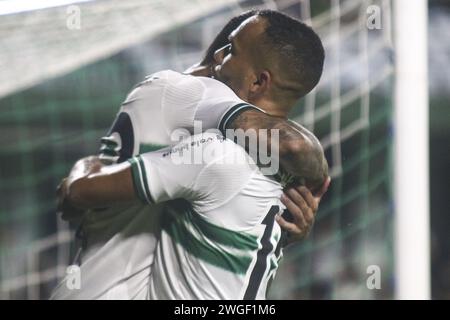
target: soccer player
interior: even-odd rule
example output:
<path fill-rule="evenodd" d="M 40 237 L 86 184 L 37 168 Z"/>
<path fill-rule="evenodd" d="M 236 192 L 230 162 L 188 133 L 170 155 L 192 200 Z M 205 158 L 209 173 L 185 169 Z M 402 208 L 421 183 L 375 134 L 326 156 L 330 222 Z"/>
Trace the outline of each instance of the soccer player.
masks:
<path fill-rule="evenodd" d="M 104 167 L 93 159 L 80 160 L 74 168 L 65 186 L 68 201 L 78 208 L 93 209 L 105 206 L 135 203 L 138 199 L 149 205 L 166 201 L 166 208 L 162 215 L 162 231 L 157 247 L 149 283 L 148 299 L 265 299 L 269 280 L 275 276 L 281 254 L 282 235 L 280 227 L 274 219 L 284 208 L 280 200 L 283 180 L 263 174 L 243 148 L 219 134 L 205 133 L 188 137 L 175 146 L 137 156 L 125 163 Z"/>
<path fill-rule="evenodd" d="M 271 117 L 247 104 L 230 94 L 231 90 L 224 86 L 214 88 L 220 83 L 204 78 L 199 78 L 195 82 L 192 77 L 186 78 L 174 72 L 162 72 L 147 80 L 131 93 L 125 102 L 107 138 L 103 139 L 102 158 L 111 162 L 121 162 L 150 148 L 170 143 L 168 132 L 175 127 L 192 127 L 192 119 L 203 120 L 204 129 L 217 127 L 221 118 L 222 127 L 261 128 L 280 128 L 289 139 L 281 139 L 292 143 L 285 148 L 281 145 L 281 160 L 288 159 L 286 167 L 289 168 L 289 160 L 295 163 L 290 167 L 296 169 L 295 155 L 289 147 L 293 145 L 295 151 L 304 150 L 303 156 L 311 155 L 309 163 L 319 168 L 317 158 L 309 151 L 313 151 L 321 155 L 321 149 L 314 137 L 305 130 L 300 132 L 293 130 L 284 119 Z M 111 298 L 120 297 L 137 298 L 141 292 L 145 292 L 145 282 L 150 275 L 148 266 L 152 264 L 152 251 L 158 239 L 151 231 L 158 223 L 151 220 L 158 218 L 158 214 L 149 214 L 148 208 L 141 205 L 125 205 L 102 211 L 91 211 L 84 216 L 83 227 L 85 246 L 82 258 L 82 295 L 75 292 L 59 297 L 69 297 L 74 295 L 83 298 Z M 267 84 L 280 90 L 289 92 L 294 90 L 289 83 L 271 83 L 270 74 L 262 74 L 261 85 L 255 84 L 265 93 L 272 92 Z M 259 33 L 260 29 L 252 28 L 248 30 L 244 29 L 235 33 L 236 58 L 243 52 L 245 42 L 240 44 L 240 33 L 252 40 L 248 32 Z M 217 70 L 217 76 L 223 75 L 225 83 L 233 79 L 226 71 L 235 57 L 227 57 L 231 52 L 226 55 L 221 65 L 223 70 Z M 269 100 L 274 97 L 258 96 L 258 88 L 252 87 L 251 97 L 244 97 L 258 105 L 260 99 Z M 295 226 L 284 220 L 285 226 L 290 226 L 292 231 L 298 225 L 304 227 L 308 224 L 301 215 Z M 274 104 L 260 103 L 266 107 L 265 111 L 281 116 Z M 211 89 L 210 100 L 203 104 L 198 102 L 199 97 L 206 95 L 204 89 Z M 244 90 L 238 90 L 236 82 L 228 82 L 241 96 L 249 93 Z M 296 191 L 290 188 L 289 195 L 295 200 L 302 196 Z M 169 111 L 178 109 L 180 104 L 187 108 L 171 115 Z M 320 78 L 321 69 L 312 65 L 310 69 L 314 67 Z M 218 51 L 218 58 L 230 47 Z M 165 104 L 159 104 L 163 91 Z M 95 270 L 110 270 L 109 275 Z M 309 201 L 312 211 L 316 210 L 314 203 Z M 148 101 L 155 101 L 154 109 Z M 159 206 L 155 210 L 164 210 L 164 206 Z M 313 172 L 318 169 L 313 168 L 306 173 Z M 302 199 L 301 205 L 305 209 L 305 203 Z M 182 117 L 183 112 L 191 116 Z M 262 34 L 253 34 L 256 38 Z M 308 88 L 312 84 L 308 84 L 303 87 Z M 209 85 L 202 85 L 205 80 Z M 186 104 L 191 99 L 195 102 Z M 311 221 L 311 214 L 306 218 Z M 284 223 L 281 217 L 279 224 Z M 180 121 L 186 121 L 179 126 Z"/>

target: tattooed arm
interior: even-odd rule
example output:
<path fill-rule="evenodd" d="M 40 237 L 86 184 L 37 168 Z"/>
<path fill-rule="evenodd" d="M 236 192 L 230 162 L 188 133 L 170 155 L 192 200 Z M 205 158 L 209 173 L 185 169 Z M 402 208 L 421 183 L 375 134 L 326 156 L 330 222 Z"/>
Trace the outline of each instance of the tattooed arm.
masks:
<path fill-rule="evenodd" d="M 241 113 L 231 122 L 230 129 L 243 129 L 244 131 L 250 129 L 267 129 L 270 135 L 270 129 L 279 129 L 279 147 L 278 145 L 281 166 L 285 171 L 303 180 L 304 184 L 313 192 L 319 190 L 322 185 L 328 176 L 328 165 L 326 160 L 320 143 L 312 133 L 297 123 L 282 118 L 270 116 L 262 112 L 255 110 L 249 110 Z M 267 149 L 270 150 L 271 137 L 268 134 Z"/>

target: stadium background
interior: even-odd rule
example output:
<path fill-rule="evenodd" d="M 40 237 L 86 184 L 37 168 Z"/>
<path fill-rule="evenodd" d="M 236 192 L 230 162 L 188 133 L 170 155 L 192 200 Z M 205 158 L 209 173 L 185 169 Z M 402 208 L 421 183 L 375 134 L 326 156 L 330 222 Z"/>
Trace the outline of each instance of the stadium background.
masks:
<path fill-rule="evenodd" d="M 391 27 L 391 1 L 316 0 L 312 1 L 218 1 L 211 6 L 202 1 L 126 1 L 103 0 L 74 3 L 80 10 L 80 29 L 69 30 L 67 23 L 68 5 L 0 15 L 0 78 L 0 299 L 46 299 L 58 280 L 64 275 L 72 232 L 55 214 L 55 187 L 78 158 L 98 152 L 99 138 L 106 132 L 127 92 L 146 75 L 167 68 L 181 71 L 199 60 L 205 48 L 228 19 L 246 9 L 260 6 L 277 9 L 311 23 L 323 39 L 327 54 L 324 74 L 318 87 L 295 107 L 291 117 L 313 130 L 323 143 L 333 176 L 332 186 L 322 202 L 314 229 L 308 240 L 288 248 L 269 297 L 279 299 L 392 299 L 394 294 L 392 163 L 392 130 L 394 66 Z M 430 1 L 430 128 L 432 255 L 432 298 L 450 298 L 450 261 L 448 203 L 445 192 L 449 182 L 444 169 L 449 162 L 448 103 L 450 88 L 448 70 L 450 66 L 450 45 L 446 31 L 450 25 L 449 5 L 444 1 Z M 382 8 L 382 29 L 369 30 L 366 26 L 368 5 L 376 5 Z M 369 290 L 366 285 L 369 265 L 379 265 L 382 277 L 380 290 Z"/>

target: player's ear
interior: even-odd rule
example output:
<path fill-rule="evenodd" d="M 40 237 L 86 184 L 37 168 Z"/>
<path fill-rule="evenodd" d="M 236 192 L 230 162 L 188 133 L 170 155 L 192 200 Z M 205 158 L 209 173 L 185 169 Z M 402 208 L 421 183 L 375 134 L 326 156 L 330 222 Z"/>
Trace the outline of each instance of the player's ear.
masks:
<path fill-rule="evenodd" d="M 249 94 L 250 98 L 258 98 L 263 96 L 269 90 L 271 82 L 271 75 L 269 71 L 265 70 L 264 70 L 256 74 L 255 73 L 255 78 L 253 82 L 250 87 Z"/>

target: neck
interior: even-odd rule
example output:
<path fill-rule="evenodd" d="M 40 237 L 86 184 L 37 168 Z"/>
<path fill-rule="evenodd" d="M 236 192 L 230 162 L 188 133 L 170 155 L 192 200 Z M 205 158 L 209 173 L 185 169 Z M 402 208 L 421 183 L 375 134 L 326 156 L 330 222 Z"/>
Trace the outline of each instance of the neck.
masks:
<path fill-rule="evenodd" d="M 251 99 L 249 102 L 254 105 L 260 108 L 264 111 L 271 116 L 285 118 L 289 117 L 288 116 L 289 108 L 280 105 L 275 103 L 272 101 L 264 99 L 260 99 L 260 100 L 251 101 Z"/>

